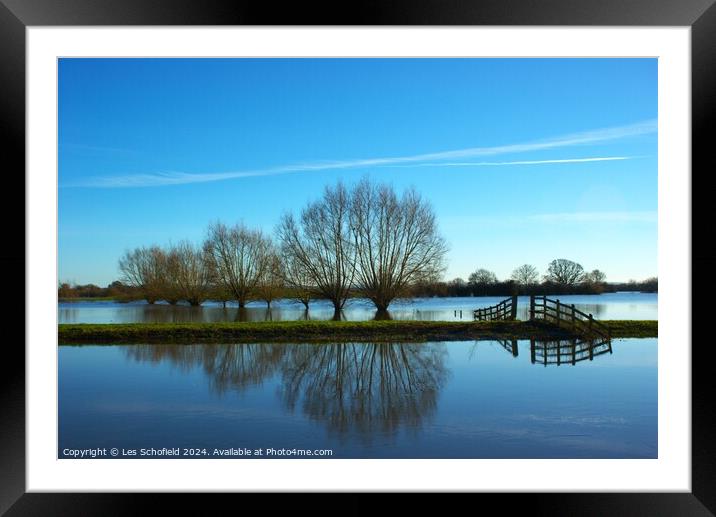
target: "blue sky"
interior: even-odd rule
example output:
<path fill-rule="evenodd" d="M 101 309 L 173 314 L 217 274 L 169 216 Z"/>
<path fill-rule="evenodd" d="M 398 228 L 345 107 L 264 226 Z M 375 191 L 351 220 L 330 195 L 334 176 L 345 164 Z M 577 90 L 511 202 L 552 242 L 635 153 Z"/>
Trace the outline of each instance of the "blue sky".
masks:
<path fill-rule="evenodd" d="M 657 276 L 657 59 L 439 59 L 60 59 L 58 124 L 59 281 L 105 285 L 118 278 L 117 260 L 125 250 L 154 243 L 164 245 L 184 239 L 201 242 L 210 221 L 244 222 L 271 233 L 283 211 L 298 212 L 308 201 L 318 198 L 324 186 L 340 179 L 350 184 L 367 175 L 401 190 L 413 185 L 432 205 L 449 246 L 447 280 L 483 267 L 506 279 L 515 267 L 530 262 L 543 274 L 553 258 L 567 258 L 606 273 L 609 282 Z"/>

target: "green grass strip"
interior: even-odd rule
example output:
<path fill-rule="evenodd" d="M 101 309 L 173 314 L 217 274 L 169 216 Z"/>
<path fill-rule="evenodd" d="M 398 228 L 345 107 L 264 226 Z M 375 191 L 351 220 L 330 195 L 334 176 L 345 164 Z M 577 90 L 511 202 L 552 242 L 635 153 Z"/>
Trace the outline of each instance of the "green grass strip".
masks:
<path fill-rule="evenodd" d="M 59 344 L 82 343 L 138 343 L 295 342 L 361 341 L 442 341 L 508 339 L 554 339 L 575 337 L 569 331 L 534 322 L 510 321 L 466 322 L 420 321 L 392 321 L 349 322 L 319 321 L 188 323 L 73 324 L 59 324 L 58 329 Z M 600 322 L 610 327 L 612 337 L 657 337 L 658 321 L 621 321 L 613 320 Z"/>

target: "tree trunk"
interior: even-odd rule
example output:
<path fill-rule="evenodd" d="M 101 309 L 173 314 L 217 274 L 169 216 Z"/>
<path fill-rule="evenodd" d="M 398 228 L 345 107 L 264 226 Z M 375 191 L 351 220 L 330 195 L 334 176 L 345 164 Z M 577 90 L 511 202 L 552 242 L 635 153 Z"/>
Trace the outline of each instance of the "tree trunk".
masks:
<path fill-rule="evenodd" d="M 387 312 L 391 300 L 386 299 L 381 297 L 382 298 L 372 298 L 371 300 L 375 305 L 378 312 Z"/>
<path fill-rule="evenodd" d="M 375 314 L 374 319 L 378 321 L 383 320 L 392 320 L 392 317 L 390 313 L 386 309 L 380 310 L 382 309 L 378 309 Z"/>

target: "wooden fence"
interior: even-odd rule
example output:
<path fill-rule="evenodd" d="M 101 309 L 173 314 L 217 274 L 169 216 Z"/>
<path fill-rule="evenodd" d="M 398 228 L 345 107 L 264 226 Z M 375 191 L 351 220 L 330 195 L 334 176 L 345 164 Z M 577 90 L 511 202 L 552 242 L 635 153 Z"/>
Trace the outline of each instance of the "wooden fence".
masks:
<path fill-rule="evenodd" d="M 513 296 L 502 301 L 496 305 L 484 308 L 477 309 L 473 311 L 474 320 L 478 321 L 499 320 L 512 320 L 516 319 L 517 307 L 517 296 Z"/>
<path fill-rule="evenodd" d="M 542 296 L 531 295 L 530 300 L 530 306 L 529 313 L 531 321 L 540 320 L 571 330 L 575 334 L 585 335 L 592 337 L 597 336 L 607 340 L 610 340 L 610 332 L 608 327 L 593 318 L 592 314 L 585 313 L 575 308 L 574 304 L 569 305 L 561 303 L 558 299 L 555 300 Z"/>

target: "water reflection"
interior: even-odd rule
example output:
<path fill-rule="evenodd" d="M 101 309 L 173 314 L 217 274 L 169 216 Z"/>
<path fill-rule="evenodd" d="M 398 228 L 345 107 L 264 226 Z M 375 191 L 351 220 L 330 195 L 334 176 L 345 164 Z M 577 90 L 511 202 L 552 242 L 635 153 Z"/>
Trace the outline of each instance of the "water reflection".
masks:
<path fill-rule="evenodd" d="M 374 344 L 349 343 L 324 346 L 291 346 L 282 364 L 281 398 L 291 411 L 299 405 L 309 418 L 326 422 L 332 430 L 341 433 L 352 431 L 368 435 L 376 431 L 391 432 L 404 425 L 412 429 L 419 427 L 421 421 L 434 413 L 438 394 L 448 375 L 445 365 L 446 350 L 444 344 Z"/>
<path fill-rule="evenodd" d="M 498 343 L 514 357 L 517 357 L 519 354 L 519 348 L 517 340 L 499 340 Z"/>
<path fill-rule="evenodd" d="M 448 343 L 336 343 L 328 344 L 147 345 L 136 345 L 123 348 L 127 357 L 133 361 L 155 363 L 168 362 L 185 372 L 198 368 L 206 375 L 211 393 L 222 395 L 230 391 L 241 391 L 266 383 L 276 386 L 275 392 L 282 406 L 290 412 L 300 411 L 307 418 L 324 424 L 329 432 L 344 436 L 354 434 L 364 440 L 387 434 L 392 435 L 400 429 L 417 430 L 435 415 L 441 390 L 452 373 L 447 366 Z M 531 341 L 503 340 L 495 342 L 515 359 L 520 358 L 520 345 L 524 348 L 524 357 L 520 362 L 528 360 L 534 365 L 573 365 L 612 352 L 611 342 L 567 340 L 557 341 Z M 480 342 L 475 342 L 473 353 Z"/>
<path fill-rule="evenodd" d="M 127 357 L 136 361 L 157 363 L 166 360 L 186 372 L 199 365 L 208 377 L 212 391 L 221 394 L 229 390 L 241 390 L 251 386 L 261 384 L 265 379 L 274 374 L 286 351 L 286 346 L 277 344 L 237 344 L 235 345 L 139 345 L 126 348 Z"/>
<path fill-rule="evenodd" d="M 531 364 L 545 365 L 572 365 L 587 360 L 592 360 L 600 355 L 613 353 L 611 341 L 602 339 L 590 340 L 579 340 L 575 339 L 563 340 L 540 340 L 532 339 L 528 341 L 523 340 L 523 347 L 529 343 L 530 360 Z M 518 340 L 497 340 L 496 343 L 515 358 L 519 358 L 520 348 Z M 475 359 L 478 346 L 481 342 L 477 340 L 471 349 L 469 356 L 471 360 Z"/>
<path fill-rule="evenodd" d="M 578 362 L 587 360 L 591 360 L 600 355 L 608 353 L 612 354 L 611 340 L 579 340 L 573 339 L 571 340 L 549 341 L 542 341 L 530 340 L 530 346 L 531 360 L 532 364 L 555 365 L 569 364 L 574 365 Z"/>
<path fill-rule="evenodd" d="M 377 313 L 371 301 L 360 299 L 351 299 L 343 311 L 336 314 L 331 304 L 320 300 L 312 302 L 308 312 L 302 304 L 288 300 L 277 300 L 268 311 L 265 304 L 251 303 L 240 310 L 236 305 L 224 307 L 219 303 L 208 302 L 198 308 L 185 305 L 173 306 L 161 303 L 151 305 L 141 302 L 124 303 L 108 302 L 90 302 L 60 303 L 58 307 L 59 323 L 124 323 L 139 322 L 156 323 L 191 322 L 321 320 L 337 319 L 354 321 L 375 319 L 468 321 L 472 319 L 472 310 L 496 304 L 503 299 L 498 297 L 478 298 L 428 298 L 396 301 L 387 313 Z M 657 294 L 638 293 L 627 295 L 612 294 L 606 295 L 562 296 L 559 300 L 566 305 L 574 304 L 577 309 L 591 314 L 598 319 L 657 319 Z M 529 297 L 518 297 L 517 319 L 528 320 Z"/>
<path fill-rule="evenodd" d="M 185 371 L 200 366 L 208 377 L 211 390 L 219 394 L 260 384 L 277 373 L 279 381 L 278 391 L 283 404 L 292 411 L 299 407 L 308 418 L 326 423 L 331 431 L 340 433 L 351 432 L 368 435 L 374 431 L 392 432 L 403 426 L 415 429 L 434 413 L 439 392 L 449 374 L 445 364 L 447 353 L 444 343 L 342 343 L 338 344 L 320 344 L 154 345 L 138 345 L 125 348 L 127 357 L 136 361 L 157 363 L 165 360 Z"/>

